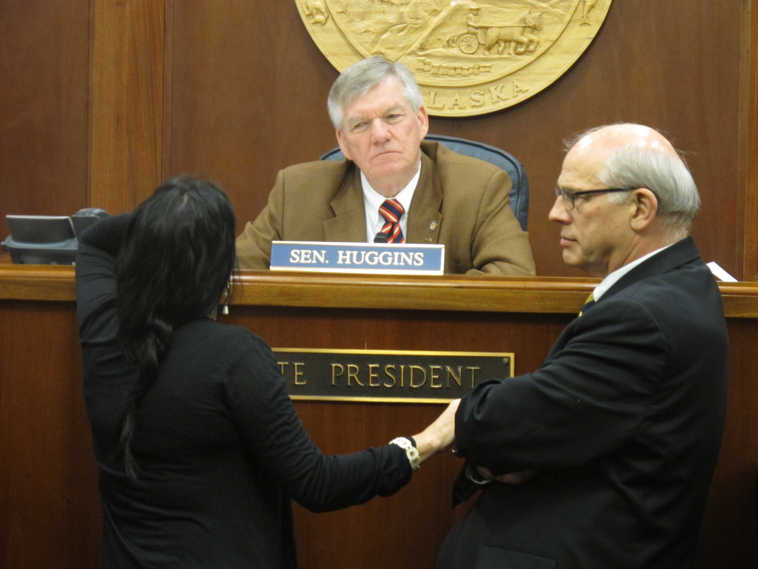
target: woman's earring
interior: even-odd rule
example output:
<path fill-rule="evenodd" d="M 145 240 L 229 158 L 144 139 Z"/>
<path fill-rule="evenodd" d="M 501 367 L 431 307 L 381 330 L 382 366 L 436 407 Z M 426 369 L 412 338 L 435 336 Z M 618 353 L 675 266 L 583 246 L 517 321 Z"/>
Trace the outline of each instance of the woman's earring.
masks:
<path fill-rule="evenodd" d="M 224 300 L 221 306 L 221 314 L 225 316 L 230 314 L 229 307 L 227 303 L 229 299 L 230 293 L 230 283 L 228 281 L 225 289 Z"/>

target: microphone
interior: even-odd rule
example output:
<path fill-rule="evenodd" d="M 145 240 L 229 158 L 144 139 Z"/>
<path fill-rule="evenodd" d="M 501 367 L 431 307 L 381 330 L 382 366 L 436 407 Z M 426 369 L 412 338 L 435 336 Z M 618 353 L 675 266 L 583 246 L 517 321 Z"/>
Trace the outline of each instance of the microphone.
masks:
<path fill-rule="evenodd" d="M 374 239 L 374 243 L 387 243 L 388 239 L 388 235 L 380 231 L 375 235 Z"/>

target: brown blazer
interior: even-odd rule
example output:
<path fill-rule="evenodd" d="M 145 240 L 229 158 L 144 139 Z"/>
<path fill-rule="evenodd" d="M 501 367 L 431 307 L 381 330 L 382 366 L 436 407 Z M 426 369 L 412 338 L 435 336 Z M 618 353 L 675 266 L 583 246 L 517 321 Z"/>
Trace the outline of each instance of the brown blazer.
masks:
<path fill-rule="evenodd" d="M 535 275 L 535 266 L 527 233 L 523 231 L 508 204 L 511 181 L 504 171 L 486 162 L 456 153 L 436 142 L 423 142 L 421 175 L 409 209 L 406 241 L 410 243 L 445 243 L 445 273 L 516 275 Z M 239 268 L 265 269 L 269 267 L 271 240 L 347 242 L 366 242 L 366 226 L 359 170 L 351 161 L 318 161 L 294 165 L 279 171 L 267 205 L 253 222 L 248 222 L 236 242 Z"/>

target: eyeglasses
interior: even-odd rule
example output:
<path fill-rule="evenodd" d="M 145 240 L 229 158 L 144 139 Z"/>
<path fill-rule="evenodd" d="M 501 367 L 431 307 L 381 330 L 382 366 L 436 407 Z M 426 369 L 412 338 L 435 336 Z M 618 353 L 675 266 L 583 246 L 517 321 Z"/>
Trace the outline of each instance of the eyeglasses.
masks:
<path fill-rule="evenodd" d="M 576 191 L 568 191 L 565 189 L 557 186 L 555 190 L 556 197 L 561 197 L 567 211 L 573 210 L 575 207 L 576 198 L 579 197 L 606 193 L 623 192 L 627 192 L 632 191 L 632 188 L 617 188 L 595 189 Z"/>

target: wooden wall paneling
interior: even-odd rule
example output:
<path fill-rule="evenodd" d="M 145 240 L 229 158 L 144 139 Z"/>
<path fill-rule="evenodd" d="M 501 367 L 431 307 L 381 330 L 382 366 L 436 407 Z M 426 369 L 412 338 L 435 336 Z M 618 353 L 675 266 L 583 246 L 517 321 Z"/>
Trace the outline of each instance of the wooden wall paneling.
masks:
<path fill-rule="evenodd" d="M 740 273 L 740 260 L 737 256 L 738 229 L 742 221 L 725 228 L 722 219 L 741 219 L 738 191 L 741 183 L 737 167 L 739 111 L 740 31 L 747 12 L 744 2 L 696 0 L 677 0 L 655 3 L 636 0 L 614 1 L 603 26 L 585 53 L 563 76 L 540 94 L 502 112 L 468 119 L 431 118 L 434 130 L 474 138 L 509 149 L 524 163 L 530 182 L 530 235 L 536 258 L 538 275 L 578 275 L 582 273 L 564 266 L 556 243 L 558 227 L 546 219 L 554 197 L 553 190 L 563 157 L 562 140 L 595 125 L 623 121 L 640 122 L 659 128 L 684 152 L 703 196 L 703 208 L 696 221 L 692 232 L 705 258 L 716 260 L 734 274 Z"/>
<path fill-rule="evenodd" d="M 125 2 L 113 2 L 106 0 L 93 0 L 92 5 L 92 72 L 90 102 L 91 132 L 90 187 L 89 204 L 94 207 L 101 207 L 112 213 L 120 213 L 131 209 L 150 194 L 163 178 L 164 80 L 164 1 L 132 0 Z"/>
<path fill-rule="evenodd" d="M 509 149 L 525 163 L 532 189 L 530 232 L 540 275 L 579 275 L 563 265 L 556 242 L 558 229 L 546 219 L 563 154 L 561 141 L 567 136 L 597 124 L 626 120 L 650 124 L 664 130 L 686 154 L 702 193 L 704 207 L 694 226 L 694 235 L 704 255 L 740 276 L 742 261 L 738 255 L 743 214 L 739 191 L 743 183 L 738 165 L 741 34 L 750 4 L 731 0 L 671 0 L 664 2 L 614 1 L 604 25 L 584 55 L 548 89 L 514 107 L 474 118 L 432 118 L 432 131 L 477 139 Z M 228 189 L 236 208 L 240 226 L 263 208 L 276 171 L 286 164 L 313 159 L 335 143 L 325 109 L 326 94 L 337 73 L 311 40 L 293 2 L 273 3 L 257 0 L 246 4 L 206 1 L 189 3 L 172 1 L 167 37 L 171 45 L 170 145 L 166 148 L 169 172 L 189 170 L 214 177 Z M 739 220 L 725 228 L 722 219 Z"/>
<path fill-rule="evenodd" d="M 0 348 L 0 465 L 0 562 L 0 566 L 10 568 L 42 568 L 79 569 L 96 566 L 100 528 L 100 511 L 97 493 L 97 478 L 82 394 L 80 353 L 72 303 L 1 301 L 0 306 L 0 321 L 2 325 Z"/>
<path fill-rule="evenodd" d="M 293 162 L 316 159 L 320 154 L 337 145 L 327 116 L 325 102 L 329 86 L 337 74 L 313 44 L 300 20 L 295 3 L 258 0 L 247 2 L 222 2 L 207 0 L 189 2 L 168 1 L 167 32 L 170 67 L 168 72 L 170 120 L 167 127 L 170 142 L 166 151 L 167 171 L 170 175 L 187 172 L 212 178 L 224 187 L 234 203 L 240 231 L 245 220 L 253 219 L 264 205 L 277 170 Z"/>
<path fill-rule="evenodd" d="M 743 219 L 736 219 L 744 228 L 740 250 L 743 261 L 742 276 L 744 280 L 758 281 L 758 275 L 758 7 L 754 1 L 748 1 L 749 11 L 743 34 L 743 61 L 743 80 L 744 86 L 741 91 L 744 101 L 741 108 L 742 124 L 743 125 L 740 151 L 741 167 L 745 176 L 743 187 L 744 210 Z"/>
<path fill-rule="evenodd" d="M 515 352 L 515 373 L 525 373 L 539 367 L 551 344 L 574 314 L 502 314 L 487 312 L 463 312 L 420 310 L 376 310 L 329 308 L 262 307 L 235 307 L 227 321 L 240 324 L 261 335 L 272 347 L 307 348 L 361 349 L 502 351 Z"/>
<path fill-rule="evenodd" d="M 87 110 L 89 66 L 88 41 L 89 37 L 88 0 L 53 0 L 45 2 L 30 2 L 23 0 L 5 0 L 0 7 L 0 65 L 2 84 L 0 91 L 0 241 L 9 233 L 5 214 L 71 214 L 86 205 L 88 157 L 88 123 Z"/>
<path fill-rule="evenodd" d="M 0 567 L 95 567 L 100 521 L 95 469 L 81 389 L 81 366 L 74 317 L 72 267 L 0 266 L 0 433 L 0 502 Z M 585 295 L 590 279 L 519 279 L 413 278 L 300 275 L 258 273 L 243 276 L 237 284 L 237 298 L 226 321 L 250 328 L 275 347 L 515 351 L 517 374 L 536 368 Z M 449 509 L 450 485 L 461 463 L 445 453 L 429 461 L 406 489 L 394 496 L 340 512 L 316 515 L 295 507 L 295 526 L 302 569 L 432 566 L 439 544 L 462 511 Z M 705 515 L 697 557 L 697 569 L 749 566 L 756 554 L 758 445 L 756 378 L 758 366 L 749 356 L 758 336 L 758 288 L 754 282 L 721 285 L 730 333 L 730 396 L 724 440 Z M 295 404 L 308 431 L 325 452 L 346 452 L 385 442 L 399 433 L 414 433 L 440 412 L 441 405 L 309 402 L 300 400 Z M 322 307 L 323 280 L 331 280 L 332 300 Z M 419 288 L 437 300 L 418 308 L 416 299 Z M 364 291 L 373 288 L 370 308 L 355 304 Z M 519 311 L 512 308 L 519 295 L 523 299 Z M 384 303 L 379 302 L 378 289 L 384 289 Z M 287 298 L 297 299 L 297 305 L 286 306 Z M 503 299 L 503 311 L 498 311 L 497 298 Z"/>
<path fill-rule="evenodd" d="M 515 351 L 518 374 L 535 369 L 572 315 L 551 315 L 350 309 L 347 313 L 338 309 L 233 306 L 230 320 L 261 334 L 273 347 L 314 347 Z M 377 499 L 356 508 L 325 514 L 314 514 L 295 506 L 295 525 L 301 569 L 406 566 L 432 567 L 436 552 L 447 531 L 464 512 L 450 510 L 449 491 L 460 464 L 451 455 L 441 455 L 426 463 L 408 486 L 392 497 Z M 758 334 L 758 321 L 753 318 L 729 318 L 731 379 L 727 421 L 719 463 L 715 474 L 700 537 L 696 568 L 701 569 L 724 566 L 741 566 L 755 557 L 758 542 L 750 536 L 758 535 L 758 512 L 756 488 L 758 480 L 758 406 L 753 378 L 758 376 L 757 362 L 743 356 Z M 413 433 L 435 417 L 442 407 L 434 405 L 308 402 L 298 401 L 295 407 L 314 441 L 327 453 L 348 452 L 386 441 L 400 433 Z M 753 293 L 741 285 L 726 295 Z"/>
<path fill-rule="evenodd" d="M 133 207 L 166 175 L 187 172 L 215 177 L 230 192 L 241 221 L 253 218 L 263 206 L 277 168 L 314 157 L 335 144 L 323 101 L 336 72 L 311 41 L 293 3 L 253 2 L 235 5 L 211 0 L 189 3 L 165 2 L 91 3 L 80 2 L 79 6 L 61 2 L 46 3 L 44 16 L 36 4 L 15 1 L 1 22 L 6 40 L 1 52 L 11 79 L 2 93 L 1 211 L 60 213 L 95 204 L 115 212 Z M 704 207 L 693 231 L 706 259 L 715 259 L 739 277 L 757 278 L 758 199 L 752 158 L 756 128 L 740 131 L 739 124 L 756 122 L 756 47 L 749 40 L 758 19 L 750 1 L 671 0 L 665 3 L 615 2 L 595 41 L 574 66 L 546 90 L 516 107 L 470 119 L 432 119 L 434 131 L 466 136 L 508 148 L 526 164 L 532 187 L 531 235 L 540 274 L 576 275 L 563 265 L 554 243 L 557 230 L 545 219 L 562 156 L 560 140 L 568 134 L 601 122 L 635 120 L 661 127 L 685 150 L 703 194 Z M 87 134 L 87 83 L 91 68 L 89 130 Z M 91 66 L 87 68 L 87 40 L 91 30 Z M 90 139 L 89 172 L 86 165 L 87 135 Z M 723 219 L 735 219 L 725 230 Z M 164 88 L 169 106 L 164 111 Z"/>
<path fill-rule="evenodd" d="M 414 567 L 431 568 L 442 540 L 460 513 L 451 506 L 451 488 L 462 462 L 447 452 L 428 460 L 407 486 L 391 497 L 377 498 L 357 507 L 325 514 L 314 514 L 296 505 L 294 509 L 299 569 L 339 569 L 395 567 Z M 325 405 L 314 403 L 303 404 L 298 401 L 296 408 L 306 428 L 326 453 L 348 452 L 383 444 L 401 434 L 414 434 L 436 417 L 445 406 L 439 405 L 373 405 L 363 413 L 366 404 Z M 324 425 L 337 425 L 339 433 L 325 429 Z"/>
<path fill-rule="evenodd" d="M 700 534 L 698 546 L 696 569 L 711 569 L 717 567 L 747 567 L 754 564 L 758 556 L 758 383 L 758 360 L 753 356 L 758 338 L 758 319 L 728 319 L 730 346 L 730 377 L 726 423 L 719 460 L 714 476 Z"/>
<path fill-rule="evenodd" d="M 536 368 L 571 315 L 525 315 L 455 312 L 380 310 L 349 310 L 332 309 L 234 306 L 230 320 L 261 334 L 274 347 L 494 351 L 512 351 L 516 353 L 516 371 L 522 373 Z M 451 508 L 451 487 L 462 463 L 448 452 L 427 461 L 408 485 L 392 497 L 375 499 L 361 506 L 326 514 L 314 514 L 295 504 L 295 527 L 298 551 L 298 566 L 302 569 L 340 569 L 392 567 L 432 567 L 443 538 L 467 507 Z M 335 403 L 298 401 L 295 408 L 316 444 L 326 453 L 344 453 L 382 444 L 399 435 L 417 433 L 442 411 L 443 405 L 415 404 Z"/>

